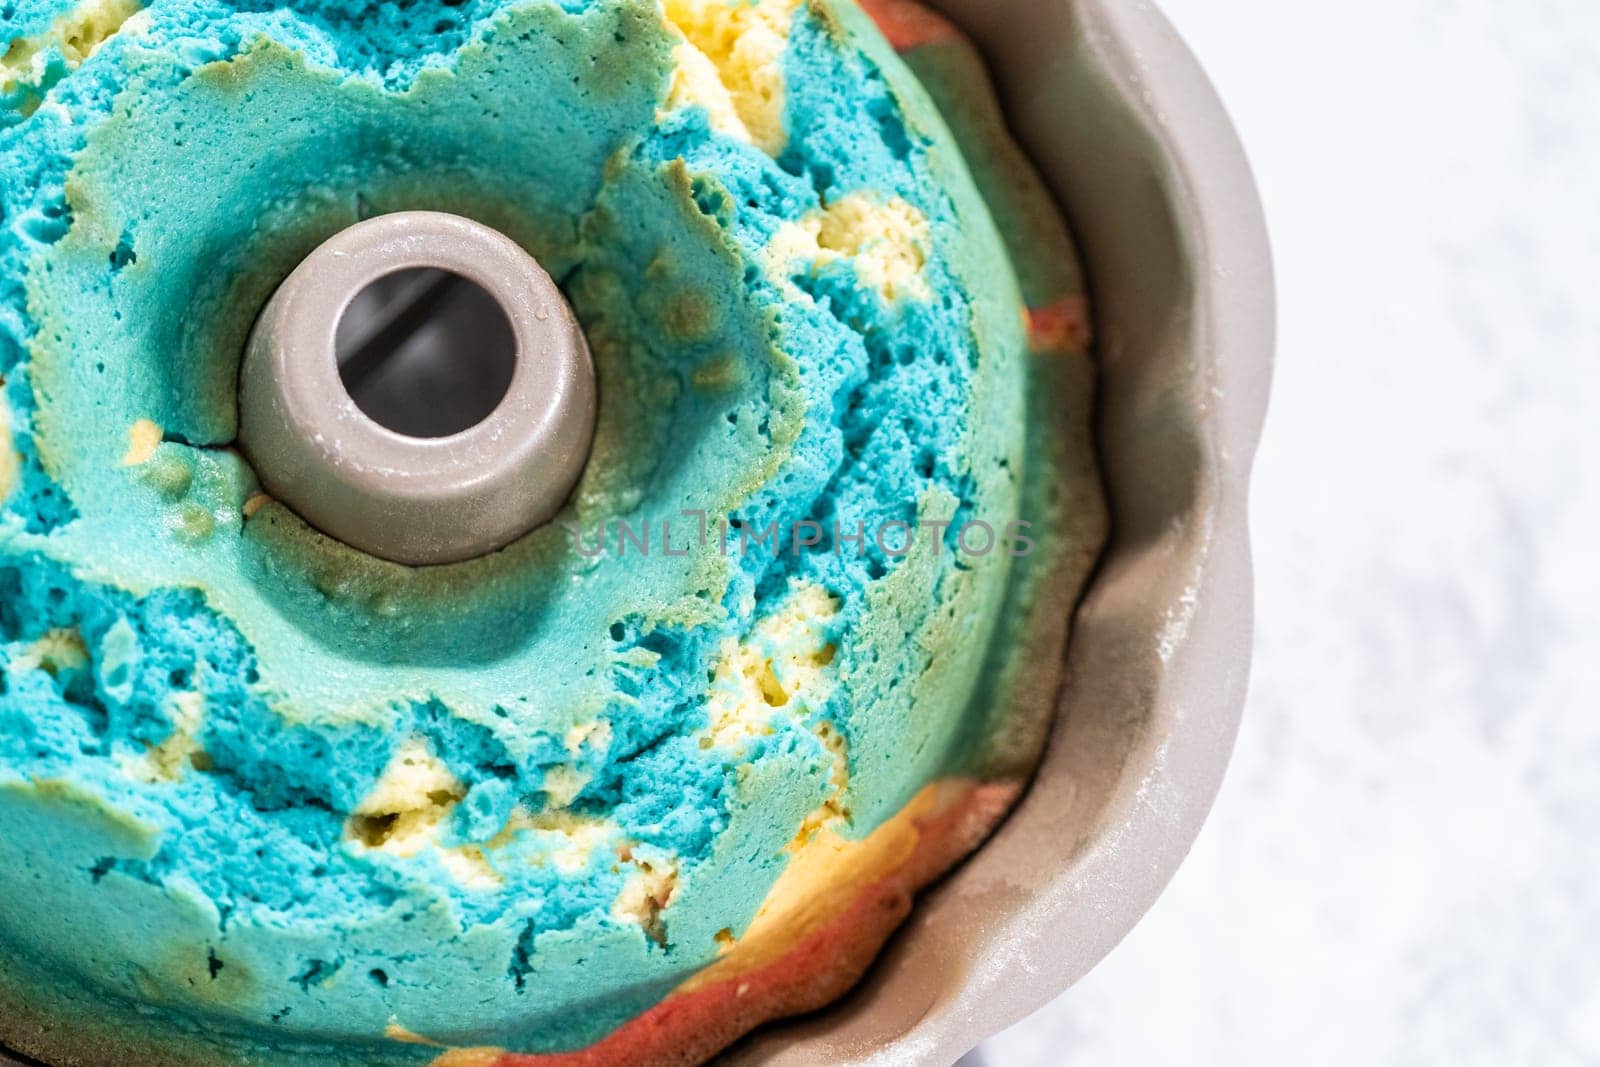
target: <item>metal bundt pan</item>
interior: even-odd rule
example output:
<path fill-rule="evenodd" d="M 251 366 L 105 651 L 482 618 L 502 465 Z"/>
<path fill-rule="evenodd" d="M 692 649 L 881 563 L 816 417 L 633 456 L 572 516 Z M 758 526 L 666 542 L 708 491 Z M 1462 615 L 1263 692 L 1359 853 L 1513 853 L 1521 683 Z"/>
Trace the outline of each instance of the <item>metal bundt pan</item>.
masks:
<path fill-rule="evenodd" d="M 1061 200 L 1079 239 L 1092 289 L 1101 376 L 1098 435 L 1113 519 L 1112 542 L 1077 617 L 1057 726 L 1037 778 L 1018 809 L 979 853 L 924 899 L 860 988 L 824 1013 L 764 1030 L 726 1057 L 733 1062 L 776 1065 L 947 1064 L 1056 997 L 1105 956 L 1149 908 L 1186 855 L 1219 788 L 1240 720 L 1251 654 L 1252 588 L 1247 522 L 1248 478 L 1266 404 L 1274 338 L 1273 282 L 1263 216 L 1243 150 L 1208 80 L 1164 16 L 1144 0 L 933 0 L 979 43 L 992 65 L 1014 129 Z"/>

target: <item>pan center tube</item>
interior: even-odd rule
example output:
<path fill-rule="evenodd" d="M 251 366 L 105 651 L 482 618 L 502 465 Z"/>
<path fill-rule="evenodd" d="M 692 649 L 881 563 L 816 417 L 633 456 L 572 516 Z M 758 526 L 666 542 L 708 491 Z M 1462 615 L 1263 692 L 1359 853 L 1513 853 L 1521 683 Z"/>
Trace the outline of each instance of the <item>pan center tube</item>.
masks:
<path fill-rule="evenodd" d="M 491 553 L 553 518 L 568 499 L 587 462 L 595 428 L 596 390 L 592 359 L 581 329 L 557 285 L 535 260 L 507 237 L 470 219 L 436 212 L 401 212 L 358 222 L 317 247 L 282 283 L 256 322 L 244 358 L 240 382 L 240 444 L 266 491 L 322 532 L 370 555 L 409 565 L 447 565 Z"/>

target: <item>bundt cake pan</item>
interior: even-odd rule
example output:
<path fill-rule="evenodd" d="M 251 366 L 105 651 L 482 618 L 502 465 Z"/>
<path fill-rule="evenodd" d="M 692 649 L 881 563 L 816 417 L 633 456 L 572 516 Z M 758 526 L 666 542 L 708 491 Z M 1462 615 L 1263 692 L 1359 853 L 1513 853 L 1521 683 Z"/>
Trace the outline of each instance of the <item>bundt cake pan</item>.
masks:
<path fill-rule="evenodd" d="M 1055 730 L 1030 793 L 987 845 L 921 902 L 861 987 L 823 1014 L 763 1030 L 734 1051 L 732 1062 L 770 1065 L 948 1063 L 1052 1000 L 1104 957 L 1150 907 L 1185 857 L 1219 789 L 1240 721 L 1251 655 L 1253 596 L 1247 517 L 1248 482 L 1268 394 L 1275 329 L 1272 266 L 1261 206 L 1243 149 L 1207 77 L 1163 14 L 1143 0 L 937 0 L 933 4 L 974 38 L 989 60 L 1014 129 L 1064 206 L 1087 264 L 1101 373 L 1097 434 L 1112 518 L 1112 541 L 1077 615 Z"/>
<path fill-rule="evenodd" d="M 1233 745 L 1245 693 L 1251 649 L 1252 591 L 1247 521 L 1248 480 L 1269 386 L 1274 327 L 1272 272 L 1261 208 L 1242 148 L 1209 82 L 1163 15 L 1143 0 L 935 0 L 934 5 L 972 35 L 991 62 L 1014 128 L 1062 202 L 1079 238 L 1092 290 L 1100 369 L 1098 442 L 1113 519 L 1112 542 L 1076 618 L 1056 727 L 1037 778 L 1020 807 L 979 853 L 924 899 L 860 988 L 826 1012 L 761 1031 L 727 1055 L 728 1062 L 773 1065 L 948 1063 L 1061 993 L 1110 951 L 1151 905 L 1185 856 L 1215 796 Z"/>

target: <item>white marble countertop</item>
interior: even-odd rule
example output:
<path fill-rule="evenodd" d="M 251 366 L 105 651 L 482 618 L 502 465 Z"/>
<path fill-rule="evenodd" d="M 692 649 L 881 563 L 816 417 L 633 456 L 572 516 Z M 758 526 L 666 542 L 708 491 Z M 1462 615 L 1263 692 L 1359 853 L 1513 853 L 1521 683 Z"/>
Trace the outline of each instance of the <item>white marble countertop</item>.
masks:
<path fill-rule="evenodd" d="M 1356 0 L 1332 7 L 1303 0 L 1166 0 L 1164 5 L 1216 79 L 1256 164 L 1279 261 L 1282 322 L 1278 375 L 1254 496 L 1260 615 L 1254 684 L 1233 770 L 1195 851 L 1153 913 L 1095 973 L 1043 1012 L 984 1046 L 993 1067 L 1163 1065 L 1547 1067 L 1600 1064 L 1600 400 L 1600 5 L 1593 0 Z"/>

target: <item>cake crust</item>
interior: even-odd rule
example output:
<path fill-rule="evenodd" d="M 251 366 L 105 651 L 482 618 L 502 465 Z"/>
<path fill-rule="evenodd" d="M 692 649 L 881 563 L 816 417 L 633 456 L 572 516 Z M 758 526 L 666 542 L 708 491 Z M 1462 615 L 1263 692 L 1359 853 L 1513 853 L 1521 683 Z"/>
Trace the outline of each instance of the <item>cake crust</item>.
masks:
<path fill-rule="evenodd" d="M 602 590 L 566 567 L 566 531 L 535 537 L 493 560 L 431 575 L 378 566 L 313 537 L 283 507 L 261 499 L 202 402 L 172 416 L 108 419 L 104 439 L 65 442 L 67 404 L 108 395 L 80 356 L 41 348 L 9 371 L 0 568 L 38 604 L 56 600 L 100 621 L 7 618 L 10 664 L 69 705 L 148 645 L 156 627 L 238 617 L 246 632 L 208 631 L 205 667 L 161 666 L 214 679 L 278 669 L 270 707 L 249 686 L 169 703 L 149 720 L 114 703 L 100 739 L 120 761 L 116 788 L 71 783 L 63 765 L 5 778 L 0 809 L 27 864 L 47 863 L 50 824 L 82 830 L 79 877 L 126 914 L 208 914 L 163 928 L 160 958 L 113 941 L 75 974 L 48 962 L 72 938 L 21 901 L 0 912 L 0 1040 L 55 1064 L 357 1064 L 700 1063 L 765 1021 L 824 1006 L 859 980 L 922 889 L 979 843 L 1009 808 L 1032 769 L 1053 711 L 1068 618 L 1105 535 L 1090 434 L 1093 380 L 1084 285 L 1064 225 L 1004 127 L 977 53 L 942 20 L 902 3 L 866 3 L 921 85 L 849 2 L 763 0 L 732 30 L 690 0 L 668 3 L 669 32 L 641 17 L 633 0 L 594 0 L 581 15 L 533 14 L 514 4 L 448 61 L 401 55 L 372 77 L 318 71 L 312 44 L 271 29 L 207 59 L 175 88 L 239 108 L 292 91 L 380 114 L 392 95 L 439 108 L 516 34 L 577 36 L 597 56 L 571 83 L 676 139 L 626 153 L 591 152 L 601 194 L 570 233 L 520 212 L 508 187 L 450 191 L 413 177 L 269 219 L 266 273 L 232 283 L 220 304 L 256 307 L 270 277 L 352 209 L 424 206 L 479 215 L 547 257 L 575 292 L 612 406 L 576 515 L 622 515 L 695 442 L 671 436 L 687 412 L 746 444 L 759 421 L 761 448 L 712 469 L 704 512 L 734 515 L 799 476 L 876 491 L 871 477 L 915 482 L 917 520 L 974 513 L 1029 517 L 1040 552 L 958 568 L 932 551 L 845 570 L 745 571 L 714 550 L 691 562 L 681 597 L 591 622 L 606 635 L 607 682 L 649 701 L 655 679 L 709 677 L 699 722 L 652 739 L 590 701 L 582 718 L 550 729 L 531 712 L 472 702 L 513 675 L 492 666 L 528 637 L 520 576 L 546 570 Z M 249 881 L 217 866 L 227 894 L 172 879 L 171 841 L 183 839 L 149 797 L 197 797 L 218 780 L 252 796 L 248 834 L 310 797 L 331 817 L 331 852 L 274 836 L 315 889 L 328 854 L 392 892 L 437 894 L 414 917 L 440 931 L 475 922 L 516 861 L 551 871 L 585 870 L 595 898 L 556 916 L 528 916 L 470 967 L 426 978 L 434 993 L 461 995 L 488 975 L 504 986 L 497 1038 L 520 1053 L 460 1040 L 478 1021 L 422 1016 L 405 965 L 387 961 L 380 926 L 344 960 L 301 954 L 279 975 L 271 952 L 241 951 L 233 895 Z M 112 298 L 163 259 L 119 226 L 118 154 L 152 137 L 159 110 L 142 102 L 106 117 L 73 167 L 72 222 L 37 254 L 53 271 L 18 303 L 38 328 L 76 336 L 62 279 L 113 266 Z M 101 43 L 72 61 L 75 109 L 0 134 L 6 167 L 41 122 L 84 122 L 125 64 L 162 56 L 158 6 L 106 20 Z M 577 1011 L 517 1014 L 518 999 L 595 949 L 650 978 L 618 982 L 616 998 L 564 992 Z M 614 814 L 621 766 L 638 759 L 675 796 L 737 799 L 689 803 L 706 827 L 662 836 L 660 811 Z M 778 112 L 764 61 L 838 65 L 840 84 L 870 89 L 855 113 L 805 79 L 786 82 Z M 856 120 L 869 121 L 882 169 L 849 175 L 844 155 L 795 157 Z M 437 609 L 477 588 L 489 594 L 445 623 L 477 628 L 452 654 L 489 665 L 478 675 L 411 659 L 451 635 Z M 95 510 L 110 507 L 162 531 L 161 552 L 93 546 Z M 352 698 L 354 681 L 427 678 L 402 724 Z M 533 772 L 483 739 L 524 716 L 547 732 Z M 985 371 L 890 383 L 932 351 Z M 713 296 L 754 268 L 764 303 L 739 310 Z M 741 841 L 745 876 L 716 880 L 721 854 L 691 841 Z M 284 658 L 291 639 L 321 656 L 335 638 L 350 671 Z M 806 355 L 860 344 L 861 368 L 816 368 Z M 781 188 L 787 198 L 756 228 L 741 205 Z M 17 710 L 0 707 L 0 741 L 30 737 Z M 857 426 L 828 422 L 844 398 L 875 413 Z M 725 778 L 689 774 L 703 752 L 726 753 Z M 774 342 L 771 308 L 815 333 Z M 532 807 L 492 781 L 491 764 L 540 797 Z M 942 423 L 896 428 L 902 398 Z M 962 307 L 957 330 L 931 310 L 950 292 Z M 157 558 L 197 568 L 178 593 Z M 244 316 L 206 337 L 227 348 L 249 324 Z M 662 561 L 599 565 L 620 582 Z M 672 387 L 640 391 L 670 360 Z M 376 1021 L 360 1036 L 339 1028 L 358 1014 Z M 885 397 L 844 388 L 858 372 Z M 222 722 L 232 698 L 256 718 Z M 665 339 L 641 363 L 642 336 Z M 653 220 L 641 239 L 624 219 Z M 530 892 L 557 895 L 558 877 Z"/>

